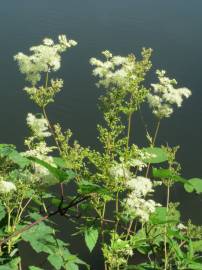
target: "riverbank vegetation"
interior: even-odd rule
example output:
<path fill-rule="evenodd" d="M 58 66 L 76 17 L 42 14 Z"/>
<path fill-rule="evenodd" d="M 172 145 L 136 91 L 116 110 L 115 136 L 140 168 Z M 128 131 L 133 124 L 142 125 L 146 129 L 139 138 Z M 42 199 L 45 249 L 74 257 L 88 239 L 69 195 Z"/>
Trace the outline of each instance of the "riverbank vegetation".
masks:
<path fill-rule="evenodd" d="M 182 87 L 163 70 L 156 70 L 156 80 L 146 87 L 145 79 L 152 66 L 151 58 L 152 50 L 143 48 L 139 59 L 133 53 L 126 56 L 114 55 L 108 50 L 102 52 L 100 59 L 91 58 L 92 72 L 97 80 L 97 86 L 100 92 L 99 107 L 103 115 L 103 123 L 98 123 L 99 141 L 103 148 L 99 151 L 83 146 L 73 139 L 71 130 L 64 131 L 60 124 L 52 122 L 47 113 L 47 106 L 54 101 L 55 96 L 61 91 L 64 83 L 62 78 L 57 78 L 56 72 L 60 69 L 62 54 L 77 45 L 76 41 L 67 39 L 65 35 L 60 35 L 57 42 L 45 37 L 41 45 L 31 47 L 28 55 L 19 52 L 14 58 L 25 78 L 25 92 L 38 108 L 38 114 L 28 112 L 26 121 L 31 135 L 24 140 L 24 151 L 20 153 L 14 145 L 0 144 L 0 253 L 0 269 L 5 270 L 24 269 L 23 258 L 20 243 L 25 241 L 37 253 L 42 253 L 46 260 L 42 264 L 36 261 L 34 265 L 29 265 L 29 270 L 52 269 L 61 270 L 93 269 L 84 259 L 71 252 L 71 246 L 58 236 L 57 217 L 62 216 L 66 222 L 74 224 L 75 234 L 81 235 L 90 253 L 100 251 L 103 257 L 103 266 L 99 269 L 109 270 L 134 269 L 139 270 L 154 269 L 158 270 L 185 269 L 202 269 L 202 227 L 192 224 L 192 221 L 182 222 L 178 203 L 172 201 L 172 191 L 177 183 L 183 186 L 185 192 L 202 193 L 202 179 L 198 178 L 187 179 L 181 176 L 181 167 L 175 157 L 179 146 L 158 145 L 157 140 L 161 126 L 161 122 L 172 116 L 187 100 L 192 93 L 188 88 Z M 133 125 L 133 118 L 136 113 L 141 111 L 142 106 L 148 106 L 155 119 L 156 130 L 153 135 L 145 123 L 145 137 L 148 144 L 142 147 L 135 144 L 132 131 L 139 128 Z M 159 202 L 155 193 L 160 190 L 164 199 Z"/>

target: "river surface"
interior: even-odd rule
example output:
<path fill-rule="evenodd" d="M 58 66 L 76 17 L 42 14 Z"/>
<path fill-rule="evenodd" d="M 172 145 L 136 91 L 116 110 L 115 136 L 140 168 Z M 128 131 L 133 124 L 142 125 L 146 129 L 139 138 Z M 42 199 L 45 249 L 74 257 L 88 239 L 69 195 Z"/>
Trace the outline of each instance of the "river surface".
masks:
<path fill-rule="evenodd" d="M 177 157 L 183 168 L 182 173 L 185 178 L 196 177 L 202 177 L 202 149 L 201 145 L 202 133 L 202 83 L 201 79 L 202 67 L 202 0 L 196 0 L 138 0 L 53 0 L 1 0 L 0 7 L 0 118 L 1 127 L 0 143 L 12 143 L 17 145 L 19 149 L 23 149 L 23 139 L 28 133 L 25 122 L 27 112 L 37 112 L 37 109 L 22 90 L 24 86 L 24 81 L 13 59 L 13 55 L 20 51 L 27 52 L 28 48 L 35 44 L 39 44 L 44 37 L 56 38 L 60 34 L 65 34 L 69 37 L 78 41 L 78 46 L 70 50 L 64 56 L 62 62 L 62 68 L 58 74 L 65 82 L 64 90 L 56 97 L 56 103 L 50 106 L 48 111 L 52 122 L 60 122 L 65 129 L 70 127 L 81 144 L 97 148 L 97 138 L 96 123 L 101 120 L 96 103 L 101 90 L 96 88 L 95 81 L 91 75 L 92 69 L 89 63 L 89 58 L 93 56 L 99 57 L 101 51 L 108 49 L 115 54 L 125 55 L 131 53 L 139 54 L 142 47 L 150 47 L 154 50 L 152 59 L 153 67 L 150 78 L 154 82 L 154 72 L 157 68 L 167 70 L 170 77 L 175 77 L 181 86 L 186 86 L 192 90 L 192 97 L 184 103 L 183 107 L 176 111 L 172 117 L 162 123 L 159 144 L 169 142 L 169 146 L 180 145 L 180 149 Z M 173 192 L 173 200 L 183 202 L 183 213 L 185 219 L 190 217 L 196 222 L 202 224 L 202 214 L 199 210 L 202 202 L 201 198 L 184 193 L 182 189 L 178 188 Z M 142 144 L 142 134 L 141 123 L 137 116 L 133 133 L 136 142 Z M 94 267 L 99 270 L 99 259 L 92 256 L 89 260 L 94 261 Z M 148 117 L 149 125 L 152 129 L 151 118 Z M 79 243 L 73 243 L 74 248 Z"/>

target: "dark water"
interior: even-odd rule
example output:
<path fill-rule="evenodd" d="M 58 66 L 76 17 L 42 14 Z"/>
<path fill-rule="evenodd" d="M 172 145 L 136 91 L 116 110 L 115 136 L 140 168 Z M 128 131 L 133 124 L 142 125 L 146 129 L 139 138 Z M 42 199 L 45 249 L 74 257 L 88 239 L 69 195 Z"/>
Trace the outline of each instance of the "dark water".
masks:
<path fill-rule="evenodd" d="M 91 68 L 88 62 L 90 57 L 99 55 L 102 50 L 109 49 L 115 54 L 139 53 L 142 46 L 154 48 L 153 59 L 153 73 L 156 68 L 165 69 L 171 77 L 175 77 L 181 86 L 185 86 L 191 89 L 193 93 L 192 97 L 169 119 L 163 123 L 160 133 L 161 139 L 159 143 L 168 141 L 171 146 L 180 144 L 181 148 L 177 157 L 182 164 L 184 177 L 202 177 L 202 157 L 201 153 L 202 123 L 202 91 L 201 83 L 202 47 L 202 0 L 172 0 L 168 1 L 158 0 L 101 0 L 59 0 L 1 0 L 0 7 L 0 121 L 1 125 L 0 142 L 16 144 L 21 149 L 23 145 L 23 137 L 27 135 L 25 121 L 27 112 L 34 112 L 38 109 L 30 102 L 21 90 L 24 86 L 23 77 L 19 74 L 16 64 L 13 60 L 13 55 L 20 51 L 25 52 L 31 45 L 39 43 L 46 35 L 54 38 L 63 33 L 78 41 L 79 45 L 64 55 L 62 68 L 58 75 L 64 78 L 65 82 L 64 90 L 57 98 L 57 103 L 50 106 L 49 113 L 53 122 L 61 122 L 65 128 L 71 128 L 81 143 L 85 145 L 96 146 L 96 124 L 100 119 L 96 103 L 100 90 L 94 86 L 94 80 L 91 75 Z M 198 210 L 202 202 L 200 198 L 193 197 L 178 188 L 173 192 L 173 199 L 183 201 L 184 218 L 191 217 L 196 222 L 202 224 L 202 214 Z M 137 142 L 141 142 L 142 129 L 133 131 Z M 140 120 L 134 119 L 140 124 Z M 74 243 L 75 247 L 79 243 Z M 68 226 L 66 230 L 68 235 Z"/>

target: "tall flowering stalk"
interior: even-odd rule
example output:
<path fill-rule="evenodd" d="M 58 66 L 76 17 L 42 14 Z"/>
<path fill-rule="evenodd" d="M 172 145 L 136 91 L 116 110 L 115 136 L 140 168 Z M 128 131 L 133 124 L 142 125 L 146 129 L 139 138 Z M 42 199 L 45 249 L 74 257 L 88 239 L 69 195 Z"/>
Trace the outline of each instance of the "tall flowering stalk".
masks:
<path fill-rule="evenodd" d="M 202 269 L 201 251 L 202 227 L 194 225 L 190 222 L 182 222 L 178 208 L 179 203 L 172 203 L 171 188 L 175 183 L 182 184 L 187 192 L 202 193 L 202 179 L 196 178 L 187 180 L 182 177 L 180 164 L 176 160 L 177 147 L 157 146 L 157 138 L 161 119 L 170 117 L 176 107 L 181 107 L 183 100 L 192 94 L 188 88 L 177 88 L 177 80 L 168 78 L 165 71 L 156 71 L 159 83 L 151 84 L 151 89 L 145 86 L 145 78 L 151 67 L 151 49 L 143 49 L 139 60 L 133 53 L 126 56 L 113 55 L 109 50 L 103 51 L 104 61 L 91 57 L 90 62 L 93 67 L 93 75 L 98 78 L 97 86 L 104 89 L 99 104 L 103 114 L 104 121 L 98 125 L 99 140 L 103 148 L 98 151 L 80 145 L 78 141 L 72 139 L 72 130 L 63 131 L 59 124 L 52 125 L 45 110 L 48 104 L 54 101 L 55 95 L 63 88 L 64 80 L 52 78 L 61 66 L 61 55 L 67 50 L 77 44 L 74 40 L 68 40 L 65 35 L 60 35 L 57 42 L 45 37 L 41 45 L 30 47 L 30 54 L 19 53 L 13 58 L 17 61 L 21 73 L 25 75 L 27 84 L 24 89 L 41 111 L 35 115 L 29 112 L 26 119 L 30 134 L 25 140 L 25 150 L 21 153 L 12 145 L 0 144 L 0 251 L 1 255 L 0 270 L 22 270 L 20 241 L 28 242 L 35 252 L 45 254 L 50 269 L 63 270 L 61 269 L 78 270 L 80 266 L 90 269 L 89 265 L 70 252 L 68 244 L 58 237 L 56 233 L 59 215 L 75 225 L 75 233 L 83 236 L 88 249 L 91 253 L 99 240 L 103 259 L 103 269 L 108 270 L 139 269 L 143 270 Z M 132 117 L 144 103 L 149 105 L 157 119 L 157 128 L 153 137 L 147 132 L 146 136 L 149 141 L 149 147 L 141 147 L 135 144 L 132 134 L 133 124 Z M 165 201 L 158 202 L 155 193 L 158 188 L 167 195 Z M 29 270 L 43 269 L 43 265 L 36 261 L 34 266 L 29 266 Z M 49 186 L 60 187 L 60 194 L 56 192 Z M 143 263 L 138 263 L 136 258 L 141 254 Z M 54 138 L 55 144 L 51 145 L 50 137 Z M 54 216 L 54 222 L 50 219 Z"/>

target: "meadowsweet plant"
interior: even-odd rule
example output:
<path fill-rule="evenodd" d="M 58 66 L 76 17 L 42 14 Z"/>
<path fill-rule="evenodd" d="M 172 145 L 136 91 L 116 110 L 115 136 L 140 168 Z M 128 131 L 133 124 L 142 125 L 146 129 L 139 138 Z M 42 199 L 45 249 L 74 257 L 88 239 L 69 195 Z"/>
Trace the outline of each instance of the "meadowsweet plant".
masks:
<path fill-rule="evenodd" d="M 189 269 L 202 270 L 201 252 L 202 248 L 202 227 L 183 220 L 179 211 L 180 202 L 172 202 L 172 191 L 176 183 L 183 185 L 186 192 L 202 194 L 202 178 L 185 179 L 181 174 L 182 169 L 176 158 L 179 146 L 157 145 L 157 138 L 159 134 L 160 122 L 171 116 L 185 101 L 191 94 L 190 90 L 183 87 L 177 88 L 176 79 L 169 79 L 164 71 L 156 70 L 158 83 L 152 81 L 151 86 L 145 86 L 145 79 L 152 66 L 151 59 L 152 50 L 143 47 L 140 58 L 132 54 L 125 56 L 114 55 L 108 50 L 102 51 L 102 59 L 91 58 L 92 72 L 97 79 L 97 85 L 100 89 L 99 107 L 103 114 L 103 124 L 98 124 L 99 140 L 102 146 L 99 151 L 81 145 L 73 138 L 71 129 L 64 131 L 58 123 L 52 123 L 46 111 L 48 104 L 54 101 L 55 95 L 61 91 L 64 83 L 61 78 L 56 78 L 55 74 L 61 66 L 61 55 L 77 44 L 74 40 L 67 39 L 65 35 L 60 35 L 57 42 L 45 37 L 41 45 L 31 47 L 29 54 L 19 53 L 13 58 L 18 62 L 20 72 L 25 75 L 26 85 L 24 89 L 39 109 L 37 115 L 29 112 L 26 119 L 30 134 L 24 141 L 24 150 L 20 153 L 14 145 L 0 144 L 0 153 L 0 270 L 22 270 L 65 269 L 70 270 L 93 269 L 90 262 L 71 251 L 71 244 L 58 237 L 58 231 L 63 230 L 57 221 L 60 215 L 67 224 L 73 223 L 74 227 L 73 241 L 77 241 L 77 235 L 81 235 L 89 251 L 102 257 L 103 264 L 95 269 L 110 270 L 122 270 L 133 269 L 140 270 L 153 269 L 160 270 Z M 147 130 L 144 135 L 148 140 L 148 145 L 141 147 L 137 145 L 131 135 L 135 115 L 144 106 L 149 106 L 156 119 L 156 130 L 153 135 Z M 43 255 L 43 261 L 36 259 L 34 265 L 25 266 L 21 242 L 31 246 L 34 251 Z M 161 191 L 163 200 L 159 201 L 156 195 L 157 190 Z M 68 230 L 64 229 L 67 235 Z"/>

